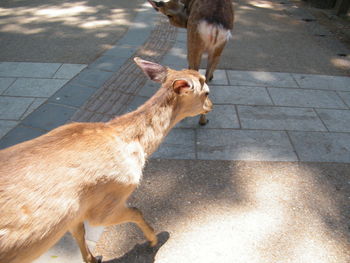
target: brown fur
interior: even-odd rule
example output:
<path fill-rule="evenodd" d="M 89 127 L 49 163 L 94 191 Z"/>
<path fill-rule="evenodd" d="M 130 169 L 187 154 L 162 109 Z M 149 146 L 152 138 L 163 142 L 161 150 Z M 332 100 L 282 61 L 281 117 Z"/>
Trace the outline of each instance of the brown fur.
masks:
<path fill-rule="evenodd" d="M 151 62 L 135 58 L 136 62 L 152 80 L 162 82 L 162 86 L 152 98 L 134 112 L 118 117 L 106 123 L 74 123 L 61 126 L 42 136 L 16 145 L 0 151 L 0 263 L 25 263 L 33 261 L 57 242 L 67 231 L 71 232 L 79 245 L 85 262 L 92 263 L 97 262 L 87 247 L 84 238 L 85 232 L 83 222 L 87 221 L 92 225 L 101 225 L 105 226 L 127 222 L 132 222 L 138 225 L 153 246 L 158 242 L 153 230 L 144 220 L 140 211 L 135 208 L 130 208 L 125 205 L 126 200 L 140 182 L 142 175 L 142 170 L 146 160 L 158 146 L 169 131 L 177 122 L 186 117 L 210 111 L 212 105 L 206 94 L 209 90 L 205 84 L 203 86 L 204 77 L 191 70 L 175 71 Z"/>

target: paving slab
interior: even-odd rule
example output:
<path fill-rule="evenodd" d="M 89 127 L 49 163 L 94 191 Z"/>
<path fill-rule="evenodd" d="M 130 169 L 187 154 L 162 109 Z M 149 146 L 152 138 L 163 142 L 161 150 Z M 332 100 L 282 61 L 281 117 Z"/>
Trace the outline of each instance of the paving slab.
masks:
<path fill-rule="evenodd" d="M 60 63 L 40 63 L 20 62 L 0 62 L 0 77 L 19 77 L 42 78 L 52 78 L 62 64 Z"/>
<path fill-rule="evenodd" d="M 304 162 L 339 162 L 350 163 L 350 133 L 335 133 L 313 132 L 292 132 L 288 132 L 288 133 L 301 161 Z"/>
<path fill-rule="evenodd" d="M 94 69 L 96 69 L 104 71 L 114 72 L 118 69 L 124 64 L 126 59 L 122 59 L 114 57 L 114 56 L 103 55 L 89 65 L 89 68 Z"/>
<path fill-rule="evenodd" d="M 27 109 L 21 117 L 20 120 L 23 120 L 24 119 L 35 110 L 44 103 L 47 99 L 48 98 L 34 98 L 33 102 L 32 103 Z"/>
<path fill-rule="evenodd" d="M 262 87 L 252 87 L 230 86 L 210 86 L 210 97 L 214 104 L 234 104 L 257 105 L 273 105 L 269 95 L 266 89 Z"/>
<path fill-rule="evenodd" d="M 17 79 L 13 78 L 10 78 L 0 77 L 0 94 L 2 94 L 6 89 L 10 87 L 12 83 Z"/>
<path fill-rule="evenodd" d="M 74 78 L 70 81 L 70 84 L 84 86 L 90 87 L 97 88 L 104 84 L 112 75 L 112 72 L 108 72 L 91 68 L 85 68 L 79 75 Z"/>
<path fill-rule="evenodd" d="M 327 130 L 318 116 L 314 110 L 310 108 L 298 108 L 280 107 L 258 106 L 244 106 L 238 105 L 238 111 L 239 115 L 241 124 L 243 129 L 289 130 L 310 131 L 327 131 Z"/>
<path fill-rule="evenodd" d="M 316 109 L 317 112 L 319 117 L 321 118 L 323 122 L 327 127 L 329 131 L 338 132 L 350 132 L 350 110 L 338 110 L 320 109 Z"/>
<path fill-rule="evenodd" d="M 295 89 L 268 88 L 269 94 L 270 94 L 275 105 L 282 106 L 307 107 L 324 108 L 347 109 L 349 109 L 340 98 L 335 91 L 331 91 L 317 90 Z"/>
<path fill-rule="evenodd" d="M 234 129 L 240 128 L 240 123 L 236 111 L 235 105 L 215 105 L 214 110 L 207 114 L 208 123 L 203 128 L 199 123 L 199 117 L 190 117 L 185 119 L 176 125 L 176 127 L 181 128 L 202 128 L 207 129 L 211 128 Z"/>
<path fill-rule="evenodd" d="M 287 73 L 269 72 L 247 71 L 232 71 L 228 70 L 227 73 L 229 79 L 230 85 L 256 86 L 260 86 L 281 87 L 293 87 L 297 88 L 298 86 L 296 82 L 293 78 L 291 74 Z"/>
<path fill-rule="evenodd" d="M 184 50 L 180 47 L 173 47 L 164 58 L 163 57 L 162 64 L 163 64 L 178 70 L 183 68 L 187 68 L 188 66 L 186 51 Z"/>
<path fill-rule="evenodd" d="M 156 158 L 177 159 L 196 159 L 195 146 L 195 131 L 192 129 L 173 129 L 165 139 L 160 148 L 153 154 L 151 158 Z"/>
<path fill-rule="evenodd" d="M 6 133 L 16 126 L 17 126 L 18 122 L 19 121 L 4 120 L 0 120 L 0 137 L 4 136 Z"/>
<path fill-rule="evenodd" d="M 337 92 L 337 93 L 349 108 L 350 108 L 350 92 Z"/>
<path fill-rule="evenodd" d="M 24 126 L 24 125 L 20 124 L 17 126 L 4 136 L 0 141 L 0 149 L 3 149 L 10 146 L 35 138 L 46 133 L 46 131 L 34 128 Z"/>
<path fill-rule="evenodd" d="M 66 123 L 74 113 L 77 110 L 74 108 L 65 106 L 51 103 L 45 103 L 37 109 L 30 115 L 22 121 L 22 125 L 23 124 L 27 126 L 44 130 L 48 131 L 53 129 Z"/>
<path fill-rule="evenodd" d="M 83 64 L 62 64 L 61 66 L 54 75 L 53 78 L 64 79 L 70 79 L 72 78 L 84 69 L 87 65 Z"/>
<path fill-rule="evenodd" d="M 216 69 L 218 70 L 215 70 L 213 78 L 210 82 L 209 85 L 209 87 L 213 85 L 229 85 L 229 84 L 228 80 L 227 75 L 225 70 Z M 199 72 L 204 75 L 206 70 L 204 69 L 200 69 Z"/>
<path fill-rule="evenodd" d="M 210 129 L 206 130 L 197 130 L 197 139 L 198 159 L 205 160 L 252 160 L 275 161 L 299 161 L 290 142 L 286 133 L 277 131 L 264 131 L 242 130 Z"/>
<path fill-rule="evenodd" d="M 19 78 L 2 94 L 5 95 L 11 96 L 34 97 L 45 97 L 47 98 L 51 96 L 58 90 L 63 87 L 67 80 L 65 79 L 45 79 L 39 78 L 41 79 L 31 78 Z"/>
<path fill-rule="evenodd" d="M 350 77 L 334 76 L 319 75 L 299 74 L 293 74 L 293 76 L 300 88 L 313 89 L 337 90 L 342 91 L 350 91 Z"/>
<path fill-rule="evenodd" d="M 49 102 L 54 102 L 52 103 L 67 105 L 71 106 L 78 107 L 82 106 L 90 96 L 91 96 L 97 91 L 93 88 L 85 87 L 83 87 L 71 84 L 67 84 L 69 85 L 66 85 L 49 98 Z"/>
<path fill-rule="evenodd" d="M 4 96 L 0 96 L 0 119 L 15 120 L 20 119 L 21 116 L 25 113 L 29 106 L 33 103 L 34 99 L 35 98 L 24 98 L 14 97 Z"/>

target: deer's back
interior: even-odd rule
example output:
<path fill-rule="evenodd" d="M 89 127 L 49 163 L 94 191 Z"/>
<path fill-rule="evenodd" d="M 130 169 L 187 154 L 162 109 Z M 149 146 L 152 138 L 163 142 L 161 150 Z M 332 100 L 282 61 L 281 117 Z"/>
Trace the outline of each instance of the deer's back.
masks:
<path fill-rule="evenodd" d="M 190 12 L 189 15 L 188 26 L 191 26 L 192 24 L 196 24 L 200 21 L 203 20 L 211 24 L 215 24 L 220 25 L 225 29 L 231 30 L 233 27 L 233 8 L 231 0 L 194 0 L 189 3 Z"/>

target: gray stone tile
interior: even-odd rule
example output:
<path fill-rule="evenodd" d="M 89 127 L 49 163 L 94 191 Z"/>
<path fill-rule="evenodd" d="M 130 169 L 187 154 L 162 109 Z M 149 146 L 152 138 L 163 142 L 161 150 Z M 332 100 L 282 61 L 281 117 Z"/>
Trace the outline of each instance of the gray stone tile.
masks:
<path fill-rule="evenodd" d="M 126 59 L 120 59 L 113 56 L 106 56 L 104 55 L 100 57 L 91 64 L 90 63 L 89 68 L 94 69 L 96 69 L 106 71 L 115 72 L 125 63 Z"/>
<path fill-rule="evenodd" d="M 210 96 L 214 104 L 235 104 L 258 105 L 271 105 L 273 104 L 265 88 L 257 87 L 251 87 L 229 86 L 211 86 L 210 89 Z"/>
<path fill-rule="evenodd" d="M 45 78 L 52 78 L 53 76 L 62 64 L 56 63 L 40 63 L 18 62 L 0 62 L 0 77 L 22 77 Z"/>
<path fill-rule="evenodd" d="M 125 59 L 125 60 L 133 56 L 133 55 L 138 49 L 138 47 L 127 45 L 118 45 L 113 47 L 104 53 L 102 54 L 105 56 L 112 56 L 119 59 Z"/>
<path fill-rule="evenodd" d="M 266 72 L 248 71 L 232 71 L 228 70 L 227 72 L 229 80 L 231 85 L 257 86 L 283 87 L 293 87 L 297 88 L 298 86 L 291 74 L 287 73 Z"/>
<path fill-rule="evenodd" d="M 313 132 L 288 132 L 299 157 L 300 161 L 321 162 L 343 162 L 350 163 L 350 133 L 335 133 Z"/>
<path fill-rule="evenodd" d="M 350 77 L 334 76 L 317 75 L 299 74 L 293 74 L 293 76 L 301 88 L 312 89 L 338 90 L 339 91 L 350 91 Z"/>
<path fill-rule="evenodd" d="M 188 67 L 187 59 L 187 55 L 186 50 L 183 49 L 179 47 L 173 47 L 164 57 L 161 62 L 162 65 L 172 67 L 170 68 L 176 69 L 178 70 L 183 69 Z"/>
<path fill-rule="evenodd" d="M 341 100 L 337 94 L 333 91 L 314 90 L 296 89 L 286 89 L 272 88 L 268 88 L 270 94 L 275 104 L 281 106 L 309 107 L 324 108 L 334 108 L 343 109 L 348 107 L 344 104 Z"/>
<path fill-rule="evenodd" d="M 22 124 L 28 126 L 45 130 L 50 130 L 66 123 L 75 112 L 77 110 L 75 109 L 59 105 L 48 103 L 41 106 L 26 118 L 23 120 Z"/>
<path fill-rule="evenodd" d="M 0 94 L 2 93 L 11 86 L 16 79 L 14 78 L 5 78 L 1 77 L 0 80 Z"/>
<path fill-rule="evenodd" d="M 9 89 L 4 92 L 4 95 L 16 96 L 39 97 L 44 97 L 46 98 L 51 96 L 67 82 L 67 80 L 61 79 L 46 79 L 24 78 L 18 78 Z"/>
<path fill-rule="evenodd" d="M 15 127 L 18 123 L 18 121 L 2 120 L 0 120 L 0 138 L 2 137 L 8 132 Z"/>
<path fill-rule="evenodd" d="M 148 99 L 148 98 L 137 96 L 136 95 L 128 105 L 127 108 L 127 112 L 130 112 L 135 110 L 140 106 L 144 104 Z"/>
<path fill-rule="evenodd" d="M 66 79 L 71 79 L 85 68 L 88 66 L 84 64 L 63 64 L 55 74 L 53 77 L 53 78 Z"/>
<path fill-rule="evenodd" d="M 99 70 L 86 68 L 77 76 L 70 82 L 70 84 L 75 85 L 77 85 L 85 87 L 89 87 L 98 88 L 102 86 L 113 74 L 112 72 L 107 72 Z"/>
<path fill-rule="evenodd" d="M 350 110 L 337 110 L 321 109 L 317 109 L 317 111 L 320 117 L 323 121 L 329 130 L 329 131 L 344 132 L 350 132 Z"/>
<path fill-rule="evenodd" d="M 178 123 L 176 127 L 181 128 L 204 128 L 202 129 L 211 128 L 241 128 L 239 123 L 234 105 L 215 105 L 213 110 L 207 114 L 207 119 L 210 121 L 204 126 L 199 125 L 199 116 L 194 117 L 185 119 L 179 123 Z"/>
<path fill-rule="evenodd" d="M 22 115 L 21 120 L 22 120 L 28 116 L 30 114 L 44 103 L 47 99 L 48 98 L 35 98 L 33 102 L 28 108 L 24 114 Z"/>
<path fill-rule="evenodd" d="M 259 106 L 238 106 L 238 112 L 241 123 L 243 129 L 287 130 L 312 131 L 327 131 L 327 130 L 322 123 L 313 109 L 309 108 L 293 108 L 281 107 Z"/>
<path fill-rule="evenodd" d="M 152 81 L 148 80 L 145 85 L 141 88 L 138 94 L 139 96 L 146 97 L 150 98 L 151 97 L 159 90 L 160 86 L 160 84 Z"/>
<path fill-rule="evenodd" d="M 226 73 L 226 72 L 227 71 L 218 69 L 214 71 L 214 76 L 212 80 L 208 83 L 209 87 L 213 85 L 228 85 L 228 79 Z M 201 68 L 199 72 L 204 75 L 206 70 Z"/>
<path fill-rule="evenodd" d="M 195 131 L 191 129 L 173 129 L 162 144 L 158 150 L 152 156 L 152 158 L 167 159 L 195 159 Z"/>
<path fill-rule="evenodd" d="M 270 161 L 298 161 L 292 146 L 286 133 L 278 131 L 261 131 L 214 129 L 209 129 L 205 130 L 199 129 L 197 137 L 197 147 L 198 159 L 219 160 L 247 160 Z"/>
<path fill-rule="evenodd" d="M 186 31 L 182 32 L 178 31 L 178 32 L 176 40 L 177 42 L 186 43 L 187 43 L 187 33 Z"/>
<path fill-rule="evenodd" d="M 0 149 L 3 149 L 19 143 L 22 142 L 35 138 L 45 133 L 45 132 L 40 130 L 28 127 L 26 127 L 22 125 L 19 125 L 7 133 L 4 137 L 0 139 Z"/>
<path fill-rule="evenodd" d="M 349 108 L 350 106 L 350 92 L 337 92 L 338 94 L 343 100 L 347 105 Z"/>
<path fill-rule="evenodd" d="M 130 30 L 124 35 L 122 39 L 119 40 L 117 44 L 120 45 L 128 45 L 136 47 L 137 45 L 138 47 L 141 45 L 145 42 L 151 31 L 151 28 L 146 25 L 145 23 L 139 24 L 133 22 L 133 26 L 132 30 L 128 29 Z"/>
<path fill-rule="evenodd" d="M 74 85 L 70 84 L 66 85 L 57 92 L 51 97 L 50 97 L 49 101 L 54 103 L 67 105 L 71 106 L 78 107 L 82 106 L 96 91 L 96 89 L 87 87 L 82 87 Z"/>
<path fill-rule="evenodd" d="M 13 120 L 19 120 L 20 118 L 25 112 L 32 103 L 34 100 L 34 98 L 25 98 L 13 97 L 1 96 L 0 99 L 0 119 Z"/>

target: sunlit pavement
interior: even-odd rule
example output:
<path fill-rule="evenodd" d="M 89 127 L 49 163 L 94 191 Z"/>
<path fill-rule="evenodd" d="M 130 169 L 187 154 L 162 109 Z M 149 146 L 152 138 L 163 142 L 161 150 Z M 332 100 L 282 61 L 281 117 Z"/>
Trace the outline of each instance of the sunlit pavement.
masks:
<path fill-rule="evenodd" d="M 197 118 L 188 119 L 177 125 L 147 165 L 143 183 L 130 202 L 140 208 L 159 234 L 160 244 L 156 249 L 149 249 L 138 229 L 130 225 L 108 228 L 101 237 L 101 229 L 89 228 L 88 240 L 97 255 L 103 255 L 106 262 L 339 262 L 350 262 L 349 224 L 350 182 L 350 96 L 349 59 L 336 54 L 350 54 L 349 50 L 334 38 L 330 32 L 313 22 L 304 22 L 312 16 L 289 1 L 241 1 L 236 2 L 236 25 L 232 40 L 226 49 L 210 87 L 215 109 L 208 115 L 209 123 L 204 127 L 199 127 Z M 28 75 L 11 75 L 10 64 L 0 63 L 0 123 L 11 123 L 14 127 L 1 125 L 2 137 L 0 146 L 4 147 L 39 135 L 68 121 L 105 121 L 118 114 L 135 109 L 153 94 L 157 86 L 146 79 L 133 63 L 131 58 L 137 56 L 156 61 L 174 68 L 186 68 L 186 35 L 184 30 L 175 30 L 167 25 L 167 21 L 145 4 L 129 26 L 129 30 L 107 51 L 89 65 L 49 64 L 56 68 L 48 77 L 38 77 L 56 80 L 58 70 L 63 67 L 76 67 L 77 73 L 63 79 L 61 85 L 44 91 L 34 83 L 32 88 L 21 87 L 18 83 Z M 81 262 L 79 250 L 68 234 L 64 239 L 36 262 Z M 22 107 L 15 107 L 15 102 L 6 101 L 7 97 L 29 101 Z M 16 68 L 25 67 L 26 63 L 18 63 Z M 326 39 L 319 39 L 321 33 L 327 35 Z M 10 104 L 13 110 L 6 110 Z"/>

